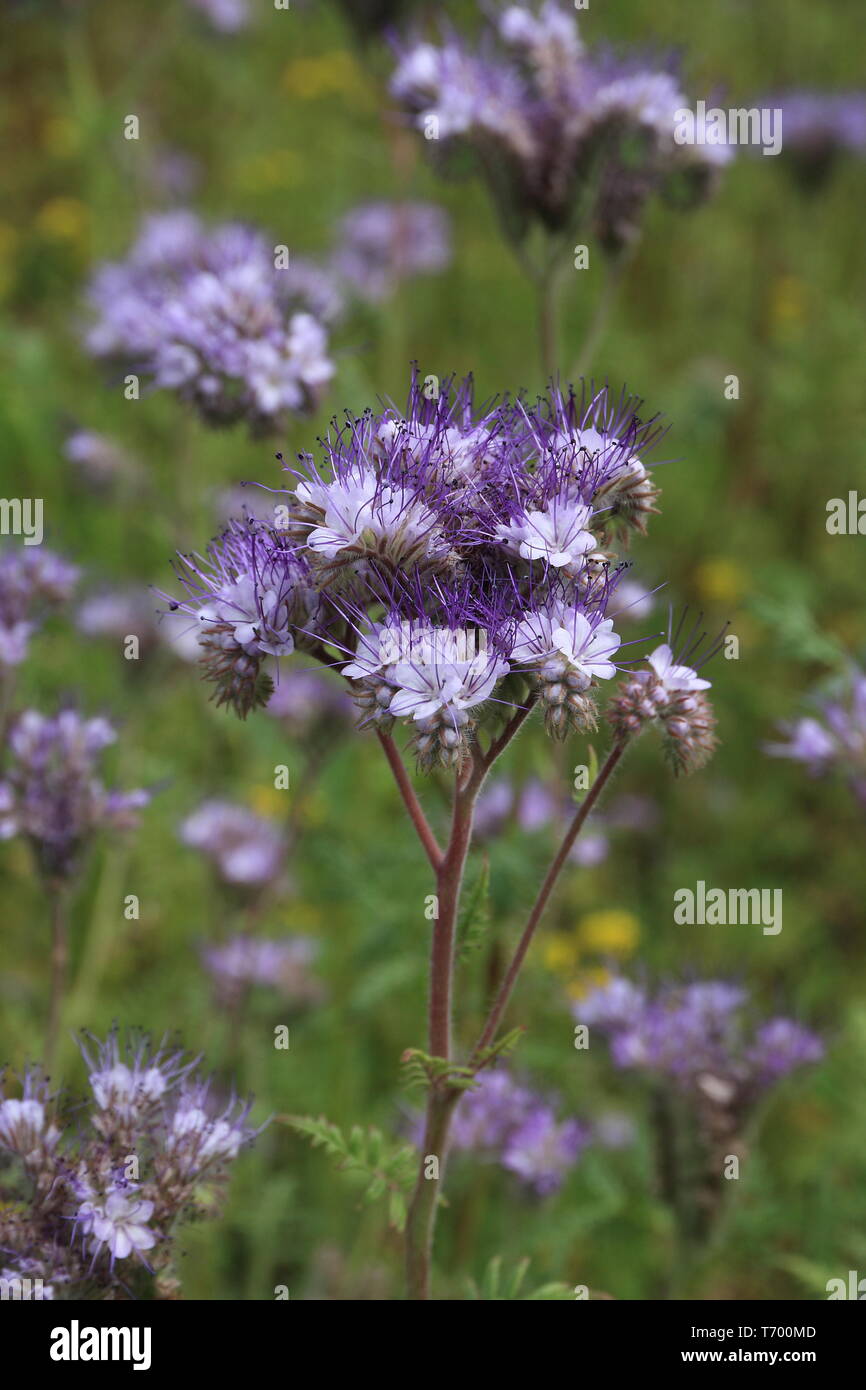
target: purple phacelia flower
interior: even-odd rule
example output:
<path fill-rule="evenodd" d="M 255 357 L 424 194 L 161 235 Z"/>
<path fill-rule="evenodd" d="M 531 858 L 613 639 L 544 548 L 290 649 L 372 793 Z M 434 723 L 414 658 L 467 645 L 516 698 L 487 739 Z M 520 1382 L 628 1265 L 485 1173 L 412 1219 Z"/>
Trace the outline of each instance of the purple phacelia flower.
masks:
<path fill-rule="evenodd" d="M 676 113 L 688 105 L 673 65 L 639 57 L 615 58 L 607 51 L 588 52 L 581 40 L 574 11 L 552 0 L 536 5 L 508 5 L 495 10 L 475 47 L 449 27 L 437 44 L 424 40 L 396 43 L 398 61 L 390 89 L 426 138 L 430 151 L 443 157 L 471 150 L 484 174 L 503 221 L 513 238 L 524 238 L 533 219 L 552 232 L 572 235 L 579 213 L 589 217 L 606 248 L 618 250 L 637 235 L 648 198 L 656 191 L 668 192 L 675 179 L 687 186 L 678 196 L 695 201 L 710 194 L 720 166 L 732 156 L 729 148 L 699 143 L 680 145 L 674 137 Z M 590 191 L 591 207 L 579 207 Z"/>
<path fill-rule="evenodd" d="M 0 668 L 18 666 L 26 659 L 30 638 L 49 613 L 70 599 L 79 578 L 79 569 L 44 547 L 23 545 L 19 547 L 9 546 L 0 551 Z"/>
<path fill-rule="evenodd" d="M 250 1143 L 258 1132 L 245 1124 L 250 1106 L 232 1099 L 219 1111 L 212 1101 L 209 1083 L 199 1083 L 182 1091 L 170 1112 L 162 1145 L 163 1156 L 172 1169 L 186 1176 L 199 1176 L 210 1168 L 218 1168 L 237 1157 L 241 1147 Z"/>
<path fill-rule="evenodd" d="M 474 1087 L 462 1096 L 455 1112 L 451 1140 L 455 1149 L 476 1152 L 498 1162 L 540 1196 L 550 1195 L 558 1189 L 588 1142 L 590 1132 L 574 1118 L 559 1121 L 552 1103 L 501 1067 L 479 1073 Z"/>
<path fill-rule="evenodd" d="M 90 1035 L 85 1035 L 80 1044 L 94 1101 L 93 1124 L 106 1138 L 151 1121 L 167 1095 L 195 1066 L 197 1059 L 186 1059 L 182 1052 L 163 1047 L 154 1049 L 148 1038 L 133 1034 L 121 1036 L 115 1027 L 103 1043 Z"/>
<path fill-rule="evenodd" d="M 332 260 L 333 269 L 358 297 L 376 303 L 387 299 L 403 280 L 444 270 L 450 263 L 452 254 L 448 218 L 441 209 L 432 204 L 372 202 L 356 207 L 342 219 L 339 231 L 339 242 Z"/>
<path fill-rule="evenodd" d="M 9 761 L 0 790 L 0 839 L 22 834 L 32 843 L 41 872 L 49 879 L 67 879 L 77 868 L 81 854 L 92 837 L 101 829 L 134 829 L 140 809 L 149 803 L 151 793 L 141 790 L 122 792 L 107 790 L 97 773 L 102 752 L 117 739 L 113 726 L 104 718 L 85 719 L 70 708 L 52 717 L 27 709 L 15 719 L 9 737 Z"/>
<path fill-rule="evenodd" d="M 295 466 L 284 465 L 289 487 L 273 493 L 272 518 L 235 520 L 204 557 L 183 556 L 180 571 L 188 596 L 171 607 L 189 614 L 198 628 L 205 674 L 217 687 L 216 698 L 243 716 L 269 699 L 274 685 L 268 666 L 298 648 L 343 673 L 367 723 L 386 734 L 397 720 L 406 720 L 421 767 L 461 766 L 478 727 L 527 700 L 542 705 L 548 732 L 558 737 L 595 726 L 594 692 L 615 674 L 621 642 L 606 611 L 626 565 L 615 563 L 614 538 L 643 530 L 658 495 L 647 459 L 665 431 L 656 417 L 643 418 L 639 399 L 603 389 L 580 396 L 551 387 L 547 397 L 476 403 L 472 380 L 422 378 L 415 372 L 404 411 L 391 405 L 334 423 L 322 442 L 323 461 L 301 453 Z M 710 748 L 708 710 L 700 677 L 686 690 L 673 663 L 660 648 L 649 671 L 633 678 L 649 717 L 658 717 L 681 762 Z M 622 737 L 634 731 L 623 710 Z"/>
<path fill-rule="evenodd" d="M 203 963 L 213 979 L 218 1002 L 229 1006 L 237 1002 L 251 986 L 274 989 L 293 1004 L 302 1005 L 319 1001 L 323 992 L 321 983 L 312 976 L 311 969 L 318 953 L 318 944 L 309 938 L 301 936 L 279 940 L 268 940 L 247 935 L 236 935 L 223 945 L 204 947 L 202 954 Z"/>
<path fill-rule="evenodd" d="M 148 1224 L 154 1213 L 154 1202 L 140 1198 L 134 1185 L 123 1183 L 103 1193 L 95 1193 L 80 1203 L 74 1218 L 76 1226 L 95 1260 L 104 1248 L 109 1253 L 109 1267 L 112 1271 L 116 1261 L 125 1259 L 134 1254 L 144 1261 L 143 1252 L 150 1250 L 157 1243 L 158 1235 Z"/>
<path fill-rule="evenodd" d="M 806 717 L 781 726 L 781 732 L 787 735 L 787 742 L 766 744 L 764 750 L 772 756 L 785 757 L 803 763 L 814 777 L 836 772 L 843 776 L 860 804 L 866 807 L 866 675 L 855 666 L 847 677 L 847 699 L 843 702 L 836 694 L 815 696 L 820 718 Z"/>
<path fill-rule="evenodd" d="M 660 725 L 666 754 L 676 774 L 690 772 L 704 765 L 716 747 L 714 714 L 705 692 L 712 684 L 698 674 L 698 669 L 715 655 L 723 643 L 724 632 L 698 656 L 706 634 L 699 632 L 701 617 L 685 638 L 680 637 L 685 620 L 684 612 L 675 632 L 646 658 L 650 669 L 632 672 L 620 686 L 608 709 L 608 718 L 618 738 L 625 738 L 640 732 L 644 726 L 654 721 Z"/>
<path fill-rule="evenodd" d="M 589 1141 L 589 1131 L 574 1118 L 559 1122 L 550 1106 L 540 1105 L 509 1137 L 502 1155 L 502 1165 L 517 1176 L 539 1196 L 548 1196 L 557 1192 Z"/>
<path fill-rule="evenodd" d="M 98 491 L 106 490 L 122 479 L 133 479 L 138 471 L 137 465 L 115 441 L 93 430 L 77 429 L 64 442 L 64 454 L 88 486 Z"/>
<path fill-rule="evenodd" d="M 236 34 L 246 27 L 250 21 L 250 9 L 249 0 L 188 0 L 188 4 L 195 10 L 206 18 L 215 31 L 225 34 Z"/>
<path fill-rule="evenodd" d="M 606 1035 L 615 1065 L 668 1079 L 686 1092 L 721 1102 L 727 1092 L 726 1106 L 738 1095 L 742 1104 L 752 1104 L 768 1086 L 800 1066 L 820 1060 L 824 1049 L 819 1037 L 791 1020 L 779 1018 L 759 1026 L 750 1038 L 746 991 L 725 981 L 712 981 L 665 987 L 653 995 L 616 976 L 573 1005 L 574 1019 Z"/>
<path fill-rule="evenodd" d="M 95 356 L 115 362 L 125 371 L 144 376 L 154 387 L 173 390 L 192 403 L 210 424 L 230 424 L 243 419 L 257 432 L 275 429 L 286 414 L 313 409 L 335 370 L 328 354 L 328 335 L 321 318 L 321 285 L 313 285 L 308 267 L 279 264 L 276 252 L 257 231 L 230 224 L 208 231 L 193 214 L 178 211 L 148 218 L 126 261 L 102 266 L 90 284 L 90 302 L 96 319 L 87 336 L 87 346 Z"/>
<path fill-rule="evenodd" d="M 863 158 L 866 153 L 866 91 L 825 92 L 801 90 L 761 95 L 753 105 L 760 109 L 781 111 L 782 163 L 791 169 L 796 179 L 805 190 L 812 191 L 821 188 L 841 160 L 848 156 Z"/>
<path fill-rule="evenodd" d="M 183 843 L 198 850 L 211 862 L 222 881 L 229 886 L 246 889 L 258 889 L 274 883 L 282 872 L 286 851 L 285 837 L 274 824 L 243 806 L 220 800 L 209 800 L 202 803 L 182 824 L 179 835 Z"/>
<path fill-rule="evenodd" d="M 88 637 L 111 638 L 122 644 L 129 636 L 137 637 L 140 655 L 157 645 L 159 634 L 156 611 L 153 602 L 138 588 L 129 588 L 92 594 L 81 603 L 75 616 L 75 624 L 79 631 Z"/>
<path fill-rule="evenodd" d="M 53 1297 L 55 1285 L 68 1297 L 177 1297 L 180 1289 L 173 1273 L 177 1232 L 181 1222 L 215 1212 L 229 1164 L 258 1133 L 247 1124 L 249 1106 L 232 1099 L 226 1104 L 211 1098 L 209 1083 L 193 1073 L 197 1061 L 168 1046 L 154 1047 L 138 1033 L 121 1036 L 115 1028 L 104 1043 L 88 1036 L 82 1047 L 92 1093 L 85 1105 L 65 1093 L 50 1095 L 43 1072 L 25 1073 L 19 1097 L 0 1098 L 0 1150 L 5 1150 L 0 1196 L 0 1249 L 12 1275 L 43 1281 L 47 1288 L 33 1297 Z"/>

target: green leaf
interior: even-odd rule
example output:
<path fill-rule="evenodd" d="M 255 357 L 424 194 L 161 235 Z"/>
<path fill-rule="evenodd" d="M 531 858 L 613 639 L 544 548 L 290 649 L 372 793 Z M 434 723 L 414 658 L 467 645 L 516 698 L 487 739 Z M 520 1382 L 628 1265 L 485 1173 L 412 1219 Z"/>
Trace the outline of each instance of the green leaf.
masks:
<path fill-rule="evenodd" d="M 419 1049 L 411 1048 L 405 1050 L 400 1059 L 404 1069 L 404 1084 L 410 1088 L 417 1086 L 427 1087 L 445 1080 L 452 1089 L 468 1089 L 475 1084 L 475 1071 L 471 1068 L 460 1065 L 443 1058 L 432 1056 Z"/>
<path fill-rule="evenodd" d="M 489 1046 L 481 1050 L 478 1055 L 478 1069 L 495 1058 L 504 1058 L 512 1053 L 526 1030 L 521 1026 L 517 1026 L 504 1035 Z"/>
<path fill-rule="evenodd" d="M 353 1126 L 348 1136 L 324 1117 L 281 1115 L 278 1119 L 309 1139 L 314 1147 L 322 1147 L 329 1156 L 337 1159 L 339 1170 L 367 1180 L 362 1199 L 372 1202 L 388 1195 L 389 1223 L 399 1231 L 405 1226 L 406 1204 L 403 1194 L 411 1189 L 416 1179 L 419 1158 L 415 1149 L 409 1143 L 388 1149 L 381 1131 L 373 1126 L 365 1131 L 360 1125 Z"/>
<path fill-rule="evenodd" d="M 527 1256 L 520 1260 L 514 1269 L 503 1276 L 503 1262 L 501 1256 L 494 1256 L 487 1264 L 479 1286 L 474 1280 L 468 1280 L 466 1285 L 468 1298 L 477 1301 L 565 1301 L 573 1298 L 573 1289 L 561 1282 L 550 1282 L 521 1297 L 521 1290 L 531 1261 Z"/>
<path fill-rule="evenodd" d="M 465 961 L 481 946 L 489 926 L 490 916 L 489 892 L 490 886 L 490 873 L 489 860 L 485 856 L 478 876 L 462 907 L 457 928 L 457 956 L 460 961 Z"/>

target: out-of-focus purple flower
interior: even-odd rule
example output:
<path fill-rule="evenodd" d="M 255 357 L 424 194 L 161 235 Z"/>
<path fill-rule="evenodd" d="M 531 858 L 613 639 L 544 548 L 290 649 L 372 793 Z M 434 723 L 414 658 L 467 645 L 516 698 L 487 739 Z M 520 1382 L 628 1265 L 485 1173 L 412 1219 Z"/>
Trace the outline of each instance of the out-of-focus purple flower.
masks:
<path fill-rule="evenodd" d="M 114 1028 L 103 1043 L 89 1035 L 80 1044 L 94 1101 L 93 1125 L 106 1139 L 127 1133 L 132 1126 L 145 1124 L 153 1118 L 167 1095 L 195 1065 L 197 1059 L 188 1059 L 178 1050 L 152 1047 L 148 1038 L 130 1034 L 123 1037 Z"/>
<path fill-rule="evenodd" d="M 157 644 L 159 636 L 156 611 L 153 602 L 138 589 L 133 588 L 125 590 L 114 590 L 92 595 L 83 601 L 76 614 L 75 621 L 78 628 L 85 636 L 112 638 L 122 643 L 129 636 L 137 637 L 140 651 L 149 650 Z"/>
<path fill-rule="evenodd" d="M 82 1046 L 92 1094 L 85 1106 L 65 1093 L 50 1094 L 42 1071 L 26 1072 L 19 1097 L 0 1098 L 0 1149 L 4 1150 L 3 1200 L 0 1204 L 0 1248 L 8 1265 L 3 1276 L 32 1280 L 34 1298 L 53 1298 L 56 1285 L 71 1297 L 130 1297 L 130 1284 L 157 1297 L 177 1297 L 179 1289 L 173 1273 L 164 1284 L 166 1265 L 173 1265 L 178 1226 L 184 1221 L 216 1212 L 228 1166 L 258 1132 L 247 1124 L 249 1104 L 212 1097 L 209 1083 L 193 1072 L 198 1060 L 164 1044 L 156 1048 L 138 1032 L 121 1036 L 115 1028 L 104 1043 L 90 1036 Z M 155 1282 L 142 1286 L 146 1272 Z"/>
<path fill-rule="evenodd" d="M 479 42 L 473 47 L 450 27 L 437 44 L 424 40 L 396 43 L 398 63 L 391 82 L 392 93 L 409 113 L 435 155 L 472 151 L 512 237 L 523 238 L 534 219 L 552 232 L 574 233 L 582 194 L 594 190 L 589 215 L 604 245 L 614 250 L 637 236 L 645 203 L 657 189 L 665 192 L 673 179 L 685 180 L 692 202 L 707 196 L 730 149 L 699 143 L 681 145 L 674 139 L 675 115 L 688 105 L 673 67 L 639 55 L 620 59 L 605 51 L 588 52 L 580 38 L 574 11 L 553 0 L 541 0 L 541 4 L 508 5 L 493 11 Z"/>
<path fill-rule="evenodd" d="M 321 319 L 322 283 L 313 281 L 304 262 L 296 271 L 280 247 L 269 246 L 262 234 L 234 223 L 209 230 L 190 212 L 176 211 L 149 217 L 125 261 L 103 265 L 91 281 L 89 296 L 95 320 L 86 337 L 90 352 L 146 379 L 155 387 L 174 390 L 193 404 L 210 424 L 221 425 L 246 420 L 254 431 L 275 429 L 287 413 L 304 412 L 315 406 L 335 369 L 328 355 L 328 335 Z"/>
<path fill-rule="evenodd" d="M 802 1066 L 820 1061 L 824 1054 L 824 1047 L 820 1038 L 814 1033 L 790 1019 L 776 1018 L 761 1026 L 757 1031 L 754 1044 L 749 1053 L 749 1061 L 761 1082 L 770 1084 Z"/>
<path fill-rule="evenodd" d="M 780 731 L 787 735 L 787 742 L 766 744 L 763 750 L 773 756 L 789 758 L 803 763 L 814 777 L 836 772 L 845 777 L 858 800 L 866 807 L 866 675 L 854 666 L 848 678 L 848 698 L 844 704 L 838 697 L 816 696 L 820 718 L 806 717 L 780 727 Z"/>
<path fill-rule="evenodd" d="M 574 1016 L 581 1023 L 598 1027 L 607 1033 L 626 1028 L 641 1017 L 646 1005 L 646 997 L 643 991 L 624 978 L 616 977 L 593 990 L 574 1005 Z"/>
<path fill-rule="evenodd" d="M 540 778 L 530 778 L 524 785 L 517 799 L 516 814 L 518 824 L 523 831 L 530 833 L 550 825 L 560 808 L 551 789 Z"/>
<path fill-rule="evenodd" d="M 46 615 L 70 599 L 79 578 L 79 569 L 43 547 L 23 545 L 19 547 L 9 546 L 0 551 L 0 668 L 20 665 L 26 657 L 30 638 Z"/>
<path fill-rule="evenodd" d="M 585 868 L 592 868 L 605 861 L 608 855 L 610 846 L 608 838 L 602 831 L 598 830 L 594 832 L 586 832 L 579 837 L 569 855 L 569 860 Z"/>
<path fill-rule="evenodd" d="M 257 1132 L 246 1124 L 249 1107 L 232 1099 L 221 1109 L 213 1103 L 208 1082 L 189 1086 L 181 1092 L 168 1118 L 163 1151 L 172 1168 L 187 1176 L 199 1176 L 210 1168 L 217 1168 L 236 1158 L 242 1146 L 250 1143 Z"/>
<path fill-rule="evenodd" d="M 804 763 L 812 774 L 817 774 L 826 771 L 831 762 L 836 758 L 840 750 L 838 743 L 817 719 L 806 717 L 783 728 L 789 735 L 789 741 L 785 743 L 767 744 L 764 750 L 772 756 L 787 757 Z"/>
<path fill-rule="evenodd" d="M 0 790 L 0 838 L 21 834 L 32 843 L 42 875 L 50 879 L 65 879 L 76 870 L 81 854 L 93 835 L 103 828 L 125 830 L 137 825 L 138 811 L 150 801 L 150 793 L 143 790 L 120 792 L 107 790 L 97 773 L 103 750 L 116 740 L 115 728 L 103 718 L 84 719 L 71 708 L 51 717 L 28 709 L 16 718 L 9 736 L 10 758 Z"/>
<path fill-rule="evenodd" d="M 287 730 L 297 737 L 317 724 L 323 723 L 331 727 L 340 722 L 347 723 L 356 712 L 350 696 L 335 680 L 314 670 L 301 670 L 283 669 L 280 674 L 267 706 L 267 713 L 280 721 Z"/>
<path fill-rule="evenodd" d="M 4 1148 L 22 1160 L 27 1167 L 39 1166 L 56 1148 L 61 1133 L 52 1118 L 53 1098 L 49 1092 L 47 1079 L 39 1070 L 27 1070 L 22 1079 L 22 1094 L 20 1098 L 8 1098 L 0 1101 L 0 1148 Z"/>
<path fill-rule="evenodd" d="M 238 33 L 250 23 L 250 9 L 249 0 L 187 0 L 191 7 L 203 15 L 217 32 L 228 34 Z"/>
<path fill-rule="evenodd" d="M 866 153 L 866 91 L 828 92 L 793 90 L 761 96 L 755 104 L 760 109 L 782 110 L 782 162 L 790 167 L 805 188 L 813 189 L 821 186 L 841 158 L 847 155 L 863 158 Z"/>
<path fill-rule="evenodd" d="M 592 1140 L 604 1149 L 621 1150 L 632 1146 L 636 1140 L 637 1132 L 634 1121 L 626 1114 L 616 1111 L 608 1111 L 599 1116 L 592 1125 Z"/>
<path fill-rule="evenodd" d="M 243 806 L 220 800 L 204 801 L 182 824 L 179 835 L 183 843 L 200 851 L 213 865 L 220 878 L 228 885 L 244 888 L 259 888 L 274 883 L 281 874 L 286 852 L 286 844 L 284 834 L 272 823 Z"/>
<path fill-rule="evenodd" d="M 449 222 L 443 210 L 432 204 L 418 203 L 390 203 L 381 201 L 361 205 L 346 215 L 340 224 L 338 244 L 332 262 L 334 271 L 363 299 L 379 303 L 392 294 L 401 281 L 420 275 L 437 273 L 447 268 L 452 256 Z"/>
<path fill-rule="evenodd" d="M 589 1141 L 589 1131 L 575 1119 L 558 1122 L 554 1111 L 549 1106 L 541 1105 L 534 1110 L 521 1126 L 510 1134 L 502 1155 L 502 1166 L 514 1173 L 540 1196 L 547 1196 L 557 1191 Z"/>
<path fill-rule="evenodd" d="M 634 621 L 643 620 L 649 617 L 655 605 L 655 594 L 636 581 L 625 578 L 616 586 L 607 609 L 608 616 L 615 619 Z"/>
<path fill-rule="evenodd" d="M 299 1005 L 315 1002 L 322 997 L 322 985 L 310 972 L 318 952 L 318 944 L 310 938 L 301 936 L 276 940 L 268 940 L 245 935 L 236 935 L 223 945 L 205 947 L 202 953 L 204 963 L 213 980 L 219 1002 L 228 1005 L 238 1000 L 250 986 L 259 986 L 276 990 L 287 1000 Z"/>
<path fill-rule="evenodd" d="M 728 1105 L 736 1095 L 744 1104 L 752 1102 L 768 1086 L 799 1066 L 820 1060 L 824 1048 L 817 1036 L 789 1019 L 779 1018 L 759 1026 L 750 1039 L 746 992 L 724 981 L 699 982 L 684 986 L 667 986 L 652 997 L 623 978 L 614 978 L 573 1005 L 574 1018 L 607 1035 L 613 1060 L 620 1067 L 670 1079 L 686 1091 L 715 1099 L 725 1094 Z"/>
<path fill-rule="evenodd" d="M 501 1067 L 479 1072 L 476 1085 L 462 1096 L 455 1113 L 452 1131 L 452 1143 L 455 1148 L 493 1150 L 501 1149 L 510 1133 L 527 1119 L 536 1104 L 536 1098 L 533 1092 Z"/>
<path fill-rule="evenodd" d="M 134 477 L 138 471 L 137 466 L 115 441 L 93 430 L 79 429 L 68 436 L 64 444 L 64 454 L 89 487 L 100 491 L 109 488 L 120 480 Z"/>
<path fill-rule="evenodd" d="M 475 1151 L 497 1161 L 540 1196 L 549 1195 L 558 1189 L 588 1142 L 589 1131 L 574 1118 L 559 1121 L 553 1104 L 501 1067 L 478 1073 L 475 1086 L 462 1096 L 455 1112 L 452 1131 L 452 1142 L 455 1149 Z"/>

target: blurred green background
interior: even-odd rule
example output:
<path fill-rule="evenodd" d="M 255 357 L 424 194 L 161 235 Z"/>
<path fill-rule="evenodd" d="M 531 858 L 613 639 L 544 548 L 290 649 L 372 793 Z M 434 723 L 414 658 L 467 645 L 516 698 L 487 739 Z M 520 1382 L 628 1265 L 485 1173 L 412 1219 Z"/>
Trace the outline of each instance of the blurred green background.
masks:
<path fill-rule="evenodd" d="M 0 241 L 0 494 L 45 498 L 46 542 L 84 567 L 83 589 L 170 584 L 173 550 L 202 546 L 219 527 L 214 497 L 243 478 L 278 484 L 274 452 L 311 447 L 332 413 L 404 396 L 412 357 L 428 372 L 475 372 L 480 394 L 544 386 L 532 343 L 534 307 L 480 185 L 438 181 L 417 143 L 383 116 L 384 50 L 361 51 L 326 0 L 280 12 L 261 1 L 248 31 L 220 38 L 181 0 L 9 6 L 4 11 Z M 845 162 L 815 196 L 800 193 L 780 159 L 739 157 L 715 200 L 692 215 L 655 205 L 592 372 L 638 392 L 670 420 L 661 514 L 633 552 L 637 577 L 733 626 L 741 654 L 712 671 L 722 747 L 706 771 L 674 785 L 650 738 L 632 756 L 617 787 L 655 800 L 660 822 L 651 841 L 615 831 L 610 856 L 595 868 L 569 870 L 509 1014 L 527 1027 L 518 1063 L 575 1114 L 644 1113 L 639 1085 L 573 1048 L 568 991 L 615 958 L 628 971 L 741 979 L 765 1014 L 785 1012 L 825 1033 L 829 1058 L 775 1094 L 694 1297 L 821 1298 L 826 1279 L 866 1265 L 866 1137 L 862 818 L 846 791 L 760 753 L 777 720 L 797 714 L 804 693 L 866 648 L 863 538 L 827 536 L 825 505 L 863 477 L 863 166 Z M 69 695 L 122 727 L 110 766 L 118 785 L 162 785 L 138 833 L 95 852 L 74 908 L 72 1026 L 103 1033 L 113 1020 L 171 1032 L 258 1098 L 255 1113 L 309 1112 L 394 1130 L 411 1100 L 399 1087 L 401 1051 L 424 1044 L 427 872 L 374 739 L 342 739 L 307 806 L 288 893 L 259 922 L 264 934 L 309 933 L 319 939 L 327 1002 L 293 1017 L 273 994 L 255 995 L 235 1049 L 199 962 L 198 945 L 227 931 L 229 909 L 198 856 L 178 843 L 177 826 L 205 794 L 233 798 L 280 818 L 286 794 L 272 790 L 275 763 L 300 772 L 305 752 L 264 715 L 242 725 L 210 705 L 193 669 L 162 649 L 139 663 L 123 661 L 119 643 L 86 638 L 60 617 L 34 639 L 17 698 L 47 710 Z M 203 428 L 167 392 L 129 403 L 80 347 L 84 284 L 95 260 L 124 255 L 142 214 L 158 205 L 147 170 L 165 148 L 193 155 L 203 172 L 194 205 L 210 218 L 251 221 L 300 254 L 322 255 L 339 215 L 367 198 L 410 196 L 440 202 L 454 218 L 455 263 L 443 276 L 412 281 L 380 312 L 370 310 L 338 334 L 339 371 L 319 416 L 270 442 Z M 295 1298 L 400 1298 L 400 1246 L 377 1207 L 362 1207 L 328 1162 L 275 1123 L 235 1166 L 225 1217 L 184 1234 L 184 1294 L 193 1299 L 267 1299 L 283 1283 Z M 455 1161 L 438 1252 L 438 1297 L 457 1296 L 493 1255 L 532 1257 L 532 1279 L 585 1283 L 623 1299 L 659 1297 L 673 1234 L 653 1186 L 646 1128 L 635 1146 L 613 1154 L 591 1149 L 555 1198 L 527 1198 L 500 1169 Z M 585 37 L 682 47 L 687 90 L 738 105 L 779 86 L 852 87 L 860 75 L 857 2 L 617 0 L 580 16 Z M 24 845 L 13 841 L 0 854 L 3 911 L 0 1055 L 16 1066 L 40 1054 L 46 987 L 48 920 Z M 672 924 L 672 892 L 703 877 L 710 885 L 782 887 L 785 929 L 774 938 L 751 926 L 684 928 Z M 491 850 L 495 946 L 517 929 L 553 841 L 514 833 Z M 95 494 L 63 458 L 62 443 L 74 425 L 111 435 L 138 463 L 135 477 Z M 563 369 L 573 360 L 602 281 L 600 256 L 565 282 Z M 508 771 L 553 775 L 550 748 L 537 730 L 512 749 Z M 464 969 L 463 1042 L 478 1032 L 485 956 Z M 445 824 L 445 787 L 424 787 L 432 821 Z M 581 743 L 568 745 L 559 776 L 588 759 Z M 291 1050 L 273 1051 L 273 1027 L 290 1022 Z M 476 14 L 469 2 L 435 7 L 459 22 Z M 70 1045 L 61 1068 L 78 1085 L 84 1073 Z M 140 116 L 141 141 L 123 140 L 123 118 Z M 123 896 L 139 895 L 141 920 L 124 920 Z M 728 373 L 740 377 L 740 401 L 723 397 Z"/>

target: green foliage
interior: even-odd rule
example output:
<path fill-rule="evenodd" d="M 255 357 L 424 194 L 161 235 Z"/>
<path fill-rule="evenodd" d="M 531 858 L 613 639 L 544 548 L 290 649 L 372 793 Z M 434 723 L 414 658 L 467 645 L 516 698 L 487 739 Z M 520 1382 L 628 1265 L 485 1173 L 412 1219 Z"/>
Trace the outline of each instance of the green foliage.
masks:
<path fill-rule="evenodd" d="M 481 947 L 489 929 L 490 921 L 490 868 L 488 859 L 485 855 L 472 888 L 468 891 L 464 890 L 463 899 L 457 927 L 457 953 L 459 961 L 466 961 Z"/>
<path fill-rule="evenodd" d="M 473 1068 L 463 1066 L 439 1057 L 432 1056 L 419 1049 L 407 1049 L 400 1060 L 404 1068 L 404 1083 L 408 1088 L 425 1087 L 446 1081 L 449 1088 L 463 1090 L 471 1088 L 475 1082 L 475 1072 Z"/>
<path fill-rule="evenodd" d="M 390 1146 L 379 1129 L 375 1127 L 363 1128 L 355 1124 L 346 1136 L 340 1128 L 322 1116 L 281 1116 L 279 1120 L 310 1140 L 313 1148 L 321 1148 L 331 1157 L 338 1159 L 337 1169 L 364 1183 L 363 1200 L 371 1203 L 387 1196 L 389 1224 L 399 1232 L 404 1229 L 407 1209 L 405 1195 L 413 1186 L 417 1175 L 418 1159 L 416 1150 L 410 1145 Z"/>
<path fill-rule="evenodd" d="M 503 1257 L 498 1255 L 491 1258 L 486 1267 L 479 1285 L 472 1278 L 466 1281 L 466 1298 L 476 1301 L 564 1301 L 574 1299 L 573 1290 L 565 1283 L 551 1282 L 541 1286 L 529 1293 L 522 1292 L 524 1282 L 530 1263 L 529 1257 L 525 1257 L 510 1271 L 503 1269 Z"/>

